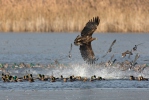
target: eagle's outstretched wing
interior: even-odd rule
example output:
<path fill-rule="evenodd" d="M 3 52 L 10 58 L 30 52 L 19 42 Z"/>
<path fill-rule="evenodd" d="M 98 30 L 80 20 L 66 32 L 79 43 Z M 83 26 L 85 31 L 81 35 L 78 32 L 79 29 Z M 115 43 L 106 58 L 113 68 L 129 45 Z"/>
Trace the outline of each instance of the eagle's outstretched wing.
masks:
<path fill-rule="evenodd" d="M 100 21 L 99 17 L 98 16 L 94 18 L 93 16 L 93 19 L 89 20 L 86 24 L 86 25 L 82 31 L 81 32 L 81 36 L 92 36 L 93 32 L 96 30 L 98 25 L 99 25 Z"/>
<path fill-rule="evenodd" d="M 82 57 L 84 60 L 85 61 L 90 64 L 96 63 L 94 62 L 96 61 L 94 53 L 92 49 L 91 42 L 87 44 L 80 45 L 80 52 L 82 56 Z"/>

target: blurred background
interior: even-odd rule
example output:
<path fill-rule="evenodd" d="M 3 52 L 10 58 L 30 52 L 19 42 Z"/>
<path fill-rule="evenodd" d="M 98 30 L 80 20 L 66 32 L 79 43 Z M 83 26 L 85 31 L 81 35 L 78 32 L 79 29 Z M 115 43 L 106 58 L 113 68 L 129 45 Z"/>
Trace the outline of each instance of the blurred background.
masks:
<path fill-rule="evenodd" d="M 94 17 L 98 15 L 100 19 L 100 23 L 98 28 L 96 32 L 105 32 L 103 33 L 112 32 L 120 32 L 124 33 L 131 32 L 148 33 L 149 31 L 149 0 L 0 0 L 0 32 L 80 32 L 88 21 Z"/>

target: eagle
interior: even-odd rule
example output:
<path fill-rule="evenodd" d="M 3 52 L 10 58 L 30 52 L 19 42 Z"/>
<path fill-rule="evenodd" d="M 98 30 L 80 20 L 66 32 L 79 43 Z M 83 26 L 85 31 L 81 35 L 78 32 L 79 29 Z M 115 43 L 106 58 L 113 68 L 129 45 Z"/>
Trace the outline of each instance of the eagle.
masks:
<path fill-rule="evenodd" d="M 82 56 L 82 57 L 84 60 L 85 61 L 89 64 L 94 64 L 97 59 L 95 57 L 94 52 L 93 52 L 91 43 L 92 41 L 98 39 L 96 38 L 92 38 L 92 35 L 97 28 L 98 24 L 99 26 L 100 20 L 98 16 L 97 17 L 93 17 L 93 19 L 89 20 L 86 24 L 82 31 L 81 32 L 81 37 L 79 34 L 74 41 L 74 43 L 76 46 L 80 46 L 80 52 Z"/>
<path fill-rule="evenodd" d="M 74 44 L 78 46 L 79 45 L 88 44 L 89 42 L 93 42 L 91 41 L 98 39 L 96 38 L 92 38 L 92 35 L 97 28 L 98 24 L 99 26 L 100 20 L 98 16 L 97 17 L 93 17 L 93 19 L 89 20 L 86 24 L 86 25 L 81 32 L 81 37 L 79 34 L 74 41 Z"/>

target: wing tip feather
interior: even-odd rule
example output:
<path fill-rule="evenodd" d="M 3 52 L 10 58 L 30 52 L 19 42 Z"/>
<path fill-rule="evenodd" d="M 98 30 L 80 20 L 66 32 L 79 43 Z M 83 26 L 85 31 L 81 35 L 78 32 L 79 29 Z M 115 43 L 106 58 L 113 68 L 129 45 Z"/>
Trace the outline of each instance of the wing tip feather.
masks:
<path fill-rule="evenodd" d="M 100 22 L 100 20 L 99 16 L 95 16 L 97 17 L 93 17 L 93 18 L 89 20 L 89 22 L 93 22 L 97 24 L 98 26 Z"/>

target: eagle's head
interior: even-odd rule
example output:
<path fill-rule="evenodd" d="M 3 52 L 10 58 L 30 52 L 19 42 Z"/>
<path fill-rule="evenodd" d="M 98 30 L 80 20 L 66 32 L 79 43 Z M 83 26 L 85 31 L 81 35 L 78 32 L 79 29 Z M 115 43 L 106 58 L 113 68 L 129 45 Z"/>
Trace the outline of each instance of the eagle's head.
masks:
<path fill-rule="evenodd" d="M 81 36 L 79 34 L 74 41 L 74 45 L 78 46 L 81 45 L 82 45 Z"/>

